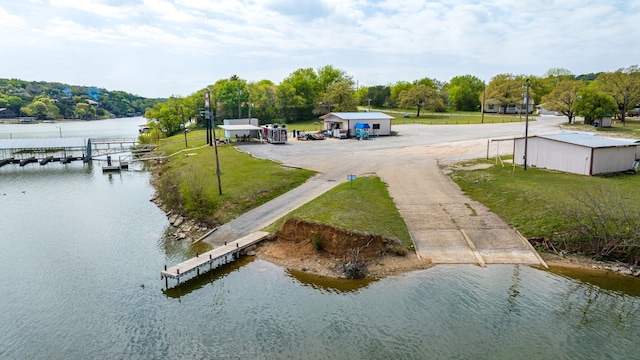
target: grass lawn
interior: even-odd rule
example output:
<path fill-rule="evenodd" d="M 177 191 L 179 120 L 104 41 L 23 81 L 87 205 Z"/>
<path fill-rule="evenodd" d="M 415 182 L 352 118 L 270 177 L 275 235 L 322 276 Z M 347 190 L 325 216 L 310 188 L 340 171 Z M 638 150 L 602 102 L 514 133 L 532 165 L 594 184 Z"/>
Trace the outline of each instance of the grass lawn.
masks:
<path fill-rule="evenodd" d="M 273 232 L 279 228 L 284 221 L 290 217 L 295 216 L 309 221 L 330 224 L 347 230 L 365 233 L 376 233 L 397 239 L 412 248 L 412 241 L 403 219 L 400 215 L 387 191 L 387 186 L 377 177 L 367 176 L 358 178 L 351 183 L 347 182 L 339 185 L 333 189 L 290 213 L 269 227 L 267 231 Z"/>
<path fill-rule="evenodd" d="M 591 125 L 585 125 L 581 123 L 575 124 L 563 124 L 563 128 L 567 130 L 594 132 L 601 136 L 610 137 L 619 137 L 640 139 L 640 118 L 635 117 L 626 119 L 626 124 L 622 124 L 619 120 L 616 120 L 612 127 L 606 128 L 594 127 Z"/>
<path fill-rule="evenodd" d="M 270 200 L 298 186 L 316 173 L 310 170 L 286 168 L 275 162 L 257 159 L 230 146 L 218 146 L 221 176 L 222 195 L 219 195 L 214 147 L 193 148 L 175 156 L 161 169 L 162 179 L 157 186 L 163 202 L 169 206 L 178 204 L 192 218 L 218 224 L 227 222 L 241 214 Z M 164 140 L 156 150 L 169 155 L 185 149 L 184 135 L 180 134 Z M 206 142 L 204 130 L 190 132 L 189 147 L 203 146 Z"/>
<path fill-rule="evenodd" d="M 573 224 L 568 215 L 576 204 L 576 199 L 586 192 L 595 192 L 601 189 L 610 194 L 619 194 L 632 211 L 640 211 L 637 192 L 640 185 L 640 175 L 621 175 L 609 177 L 591 177 L 539 169 L 530 167 L 525 172 L 521 166 L 514 169 L 509 166 L 503 167 L 499 165 L 484 170 L 454 170 L 450 176 L 468 196 L 484 204 L 503 219 L 516 228 L 526 237 L 544 236 L 553 239 L 563 235 L 568 228 Z M 484 162 L 493 164 L 495 160 L 477 160 L 472 163 Z"/>
<path fill-rule="evenodd" d="M 403 115 L 395 114 L 389 114 L 390 116 L 394 116 L 393 124 L 418 124 L 441 125 L 471 124 L 492 123 L 525 122 L 525 116 L 520 117 L 509 115 L 501 115 L 485 114 L 484 121 L 480 113 L 474 114 L 458 114 L 436 113 L 422 113 L 419 118 L 412 114 L 410 118 L 404 118 Z M 535 121 L 535 117 L 529 115 L 529 121 Z"/>

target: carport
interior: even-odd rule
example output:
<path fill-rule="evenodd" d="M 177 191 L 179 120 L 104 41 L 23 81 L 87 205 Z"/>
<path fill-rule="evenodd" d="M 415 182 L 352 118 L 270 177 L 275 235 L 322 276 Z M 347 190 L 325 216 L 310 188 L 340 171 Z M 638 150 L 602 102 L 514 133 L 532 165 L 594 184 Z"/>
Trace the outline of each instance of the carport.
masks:
<path fill-rule="evenodd" d="M 242 125 L 218 125 L 218 127 L 224 130 L 225 139 L 229 141 L 233 140 L 235 138 L 236 141 L 251 141 L 251 139 L 257 139 L 262 140 L 262 129 L 257 126 L 246 124 Z"/>

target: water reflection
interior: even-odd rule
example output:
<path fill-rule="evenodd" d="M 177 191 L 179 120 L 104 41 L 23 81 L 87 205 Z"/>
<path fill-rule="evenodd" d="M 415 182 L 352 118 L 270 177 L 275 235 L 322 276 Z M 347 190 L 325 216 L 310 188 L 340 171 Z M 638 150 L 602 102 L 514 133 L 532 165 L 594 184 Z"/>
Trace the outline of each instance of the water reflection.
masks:
<path fill-rule="evenodd" d="M 560 297 L 561 301 L 561 305 L 558 311 L 558 316 L 569 322 L 573 323 L 576 326 L 595 329 L 605 324 L 609 327 L 613 327 L 622 331 L 638 331 L 635 325 L 640 321 L 640 303 L 637 297 L 633 297 L 623 296 L 620 292 L 608 290 L 585 282 L 574 281 L 568 285 L 565 293 Z"/>
<path fill-rule="evenodd" d="M 595 285 L 603 289 L 611 290 L 621 292 L 633 296 L 640 297 L 640 278 L 631 277 L 595 269 L 585 269 L 550 266 L 548 271 L 554 274 L 560 275 L 564 277 Z"/>
<path fill-rule="evenodd" d="M 356 280 L 350 279 L 341 279 L 316 275 L 305 272 L 294 270 L 287 270 L 286 272 L 291 278 L 296 280 L 302 285 L 322 292 L 335 293 L 339 293 L 356 292 L 361 289 L 365 288 L 371 284 L 377 280 L 373 279 L 360 279 Z"/>
<path fill-rule="evenodd" d="M 203 273 L 199 276 L 191 278 L 175 286 L 168 289 L 162 289 L 162 293 L 168 298 L 177 299 L 179 300 L 185 296 L 208 285 L 212 285 L 219 280 L 240 269 L 247 264 L 251 263 L 255 257 L 245 256 L 235 261 L 218 267 L 210 271 Z"/>

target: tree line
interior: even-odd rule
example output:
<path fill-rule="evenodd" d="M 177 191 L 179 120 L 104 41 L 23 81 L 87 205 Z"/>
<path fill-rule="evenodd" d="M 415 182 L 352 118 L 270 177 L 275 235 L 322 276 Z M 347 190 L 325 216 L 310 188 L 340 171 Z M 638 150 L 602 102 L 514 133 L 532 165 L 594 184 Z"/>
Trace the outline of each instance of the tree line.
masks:
<path fill-rule="evenodd" d="M 88 120 L 115 117 L 142 116 L 147 109 L 151 108 L 161 101 L 160 99 L 149 99 L 122 91 L 109 91 L 105 89 L 95 87 L 77 86 L 54 82 L 43 82 L 27 81 L 16 79 L 0 79 L 0 108 L 10 109 L 17 117 L 24 116 L 33 117 L 39 120 L 68 118 Z"/>
<path fill-rule="evenodd" d="M 412 81 L 399 81 L 394 84 L 356 87 L 353 77 L 329 64 L 317 69 L 301 68 L 294 71 L 278 85 L 269 80 L 250 82 L 235 75 L 218 81 L 185 97 L 173 96 L 149 109 L 145 114 L 145 118 L 157 120 L 161 131 L 168 136 L 178 133 L 186 121 L 192 119 L 203 121 L 200 114 L 204 106 L 204 91 L 210 90 L 212 110 L 217 120 L 256 117 L 263 123 L 309 120 L 330 112 L 357 111 L 358 107 L 385 109 L 398 108 L 417 111 L 418 117 L 423 109 L 435 112 L 458 111 L 480 111 L 489 101 L 504 108 L 524 104 L 525 85 L 529 79 L 530 99 L 549 110 L 561 113 L 572 122 L 576 115 L 583 116 L 588 124 L 605 115 L 617 116 L 624 122 L 628 112 L 640 103 L 640 71 L 636 65 L 614 71 L 576 75 L 564 68 L 551 68 L 543 76 L 529 75 L 498 74 L 487 84 L 477 77 L 469 74 L 454 77 L 447 82 L 427 77 Z"/>

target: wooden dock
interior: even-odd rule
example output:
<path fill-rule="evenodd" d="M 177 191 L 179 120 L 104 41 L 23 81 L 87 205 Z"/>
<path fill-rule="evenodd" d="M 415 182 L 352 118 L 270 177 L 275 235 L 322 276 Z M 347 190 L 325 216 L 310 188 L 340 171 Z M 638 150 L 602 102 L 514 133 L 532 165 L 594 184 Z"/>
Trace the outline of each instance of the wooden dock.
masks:
<path fill-rule="evenodd" d="M 202 254 L 198 254 L 194 257 L 174 266 L 167 268 L 161 272 L 161 279 L 165 279 L 165 287 L 168 288 L 168 278 L 177 280 L 176 286 L 180 284 L 181 279 L 186 278 L 192 278 L 208 271 L 235 260 L 241 255 L 245 253 L 246 249 L 254 245 L 264 239 L 270 233 L 262 231 L 258 231 L 214 249 Z"/>

